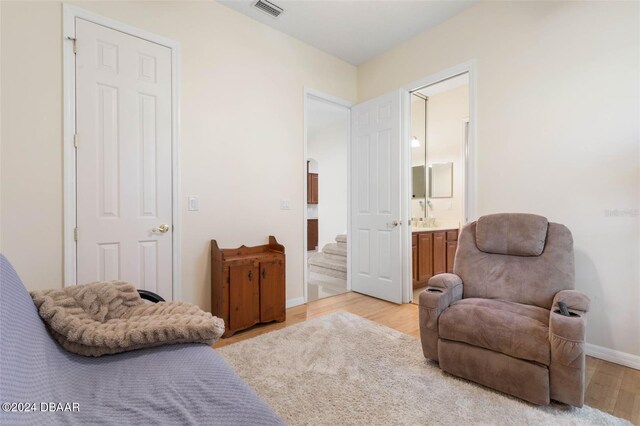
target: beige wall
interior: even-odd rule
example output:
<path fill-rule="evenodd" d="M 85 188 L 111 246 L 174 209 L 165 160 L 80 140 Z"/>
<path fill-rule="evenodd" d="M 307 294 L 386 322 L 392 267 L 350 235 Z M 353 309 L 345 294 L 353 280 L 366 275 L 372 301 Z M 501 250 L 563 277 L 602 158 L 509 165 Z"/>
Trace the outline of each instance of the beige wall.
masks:
<path fill-rule="evenodd" d="M 639 77 L 639 2 L 483 2 L 358 67 L 359 101 L 364 101 L 473 58 L 477 61 L 477 85 L 478 213 L 482 214 L 505 211 L 538 213 L 569 226 L 575 236 L 577 287 L 592 298 L 587 342 L 640 356 L 640 243 L 638 210 L 640 190 L 639 161 Z M 615 217 L 616 208 L 623 214 Z"/>
<path fill-rule="evenodd" d="M 269 234 L 274 234 L 287 249 L 287 299 L 303 296 L 303 186 L 305 182 L 303 162 L 303 90 L 305 86 L 352 101 L 356 99 L 356 68 L 273 29 L 211 1 L 207 2 L 83 2 L 78 6 L 102 15 L 178 41 L 181 45 L 182 195 L 182 299 L 210 309 L 210 280 L 209 240 L 215 238 L 222 247 L 263 244 Z M 62 222 L 62 77 L 61 34 L 62 8 L 59 2 L 1 2 L 2 129 L 1 138 L 1 247 L 30 289 L 62 286 Z M 200 212 L 186 212 L 186 198 L 189 194 L 200 198 Z M 290 200 L 291 211 L 279 210 L 281 198 Z"/>

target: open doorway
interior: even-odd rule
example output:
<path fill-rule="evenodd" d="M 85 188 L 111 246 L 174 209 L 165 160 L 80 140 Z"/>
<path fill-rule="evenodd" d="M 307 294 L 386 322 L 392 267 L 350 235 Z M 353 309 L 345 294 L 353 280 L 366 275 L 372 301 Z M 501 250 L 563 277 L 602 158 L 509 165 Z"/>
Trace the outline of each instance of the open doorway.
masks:
<path fill-rule="evenodd" d="M 454 261 L 459 231 L 466 221 L 468 128 L 469 124 L 469 73 L 462 73 L 411 92 L 411 195 L 410 208 L 411 212 L 412 268 L 413 303 L 418 303 L 418 295 L 427 285 L 429 278 L 440 273 L 453 272 Z"/>
<path fill-rule="evenodd" d="M 343 293 L 348 290 L 348 158 L 350 135 L 350 111 L 349 107 L 317 95 L 307 93 L 305 103 L 306 121 L 306 156 L 305 161 L 306 171 L 305 278 L 306 300 L 311 301 Z"/>

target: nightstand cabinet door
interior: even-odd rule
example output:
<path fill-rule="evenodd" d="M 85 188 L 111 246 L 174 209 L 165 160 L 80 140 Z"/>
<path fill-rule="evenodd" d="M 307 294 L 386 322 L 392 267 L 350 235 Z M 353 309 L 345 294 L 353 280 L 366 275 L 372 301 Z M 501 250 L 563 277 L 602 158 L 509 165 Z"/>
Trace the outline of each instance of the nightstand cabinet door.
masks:
<path fill-rule="evenodd" d="M 284 321 L 285 317 L 285 265 L 283 260 L 278 259 L 274 260 L 260 262 L 260 322 L 266 322 L 275 320 L 280 321 Z"/>
<path fill-rule="evenodd" d="M 259 268 L 252 262 L 247 264 L 237 264 L 229 266 L 229 286 L 230 320 L 229 329 L 236 330 L 247 328 L 259 322 L 260 318 Z"/>

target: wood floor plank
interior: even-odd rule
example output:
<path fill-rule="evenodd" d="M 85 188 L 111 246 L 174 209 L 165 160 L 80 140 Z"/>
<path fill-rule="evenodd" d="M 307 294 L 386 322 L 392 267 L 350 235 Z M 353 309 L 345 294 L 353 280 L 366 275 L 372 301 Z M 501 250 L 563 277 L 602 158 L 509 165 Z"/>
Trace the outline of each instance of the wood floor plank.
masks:
<path fill-rule="evenodd" d="M 598 367 L 600 360 L 590 357 L 586 357 L 585 380 L 585 386 L 588 387 L 594 374 Z"/>
<path fill-rule="evenodd" d="M 637 416 L 638 403 L 640 402 L 640 396 L 636 395 L 632 392 L 623 389 L 619 389 L 612 414 L 618 417 L 626 419 L 638 425 L 640 420 Z"/>
<path fill-rule="evenodd" d="M 346 311 L 379 323 L 415 337 L 419 339 L 418 306 L 414 304 L 398 305 L 352 292 L 338 295 L 318 300 L 288 309 L 286 322 L 265 324 L 237 333 L 232 337 L 218 340 L 212 347 L 219 348 L 246 339 L 339 311 Z M 585 374 L 586 385 L 585 404 L 628 420 L 640 426 L 640 371 L 595 358 L 587 357 Z"/>

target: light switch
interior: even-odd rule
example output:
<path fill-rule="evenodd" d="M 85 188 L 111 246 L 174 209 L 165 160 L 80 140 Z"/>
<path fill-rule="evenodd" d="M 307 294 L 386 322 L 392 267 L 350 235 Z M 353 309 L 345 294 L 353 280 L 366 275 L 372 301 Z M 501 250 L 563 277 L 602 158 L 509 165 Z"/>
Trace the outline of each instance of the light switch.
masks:
<path fill-rule="evenodd" d="M 290 210 L 290 207 L 289 200 L 281 200 L 280 203 L 280 209 L 283 210 Z"/>
<path fill-rule="evenodd" d="M 199 209 L 199 205 L 198 198 L 194 196 L 190 196 L 189 198 L 188 196 L 188 211 L 198 211 Z"/>

